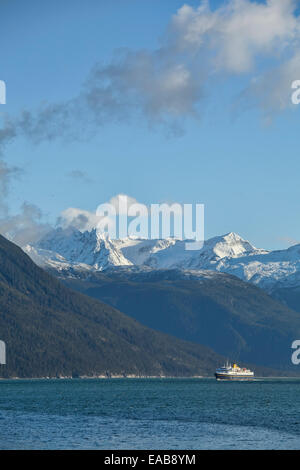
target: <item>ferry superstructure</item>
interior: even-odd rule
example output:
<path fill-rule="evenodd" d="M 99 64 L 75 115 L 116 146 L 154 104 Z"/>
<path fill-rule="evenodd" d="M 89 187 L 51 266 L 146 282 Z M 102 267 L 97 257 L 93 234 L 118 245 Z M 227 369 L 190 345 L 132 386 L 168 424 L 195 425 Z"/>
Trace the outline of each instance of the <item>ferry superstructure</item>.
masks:
<path fill-rule="evenodd" d="M 216 369 L 215 376 L 217 380 L 249 380 L 253 379 L 254 375 L 254 372 L 250 370 L 245 368 L 241 368 L 236 364 L 235 363 L 232 365 L 227 363 L 227 364 L 220 368 Z"/>

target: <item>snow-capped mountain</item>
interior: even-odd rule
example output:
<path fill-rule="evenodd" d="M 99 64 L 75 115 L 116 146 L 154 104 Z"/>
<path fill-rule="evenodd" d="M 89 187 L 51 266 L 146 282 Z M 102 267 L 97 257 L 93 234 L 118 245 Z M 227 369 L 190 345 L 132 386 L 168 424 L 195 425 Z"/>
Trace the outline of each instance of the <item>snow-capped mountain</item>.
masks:
<path fill-rule="evenodd" d="M 74 228 L 64 229 L 59 228 L 47 234 L 35 247 L 27 246 L 24 250 L 32 257 L 36 257 L 36 263 L 39 257 L 41 263 L 55 265 L 65 267 L 65 265 L 82 265 L 87 267 L 91 267 L 96 270 L 102 270 L 112 266 L 132 264 L 125 258 L 120 250 L 115 246 L 115 242 L 109 239 L 95 230 L 82 232 Z M 52 253 L 51 257 L 48 253 Z M 32 254 L 30 252 L 31 248 Z"/>
<path fill-rule="evenodd" d="M 158 251 L 150 255 L 144 264 L 157 268 L 164 268 L 199 269 L 215 269 L 219 271 L 218 267 L 220 260 L 227 259 L 236 259 L 244 256 L 265 253 L 267 251 L 258 249 L 253 246 L 247 241 L 243 240 L 240 236 L 234 233 L 229 233 L 225 235 L 214 237 L 206 241 L 202 249 L 198 251 L 185 251 L 185 241 L 178 241 L 171 246 L 168 251 Z"/>
<path fill-rule="evenodd" d="M 243 256 L 236 259 L 224 258 L 218 263 L 217 270 L 232 274 L 246 281 L 249 281 L 263 288 L 268 291 L 272 291 L 276 288 L 287 287 L 296 287 L 300 286 L 300 245 L 296 245 L 284 250 L 272 251 Z"/>
<path fill-rule="evenodd" d="M 300 286 L 300 245 L 296 245 L 286 250 L 270 251 L 256 248 L 234 232 L 212 238 L 206 241 L 202 249 L 198 251 L 185 251 L 185 241 L 171 238 L 160 240 L 150 240 L 131 238 L 119 240 L 111 240 L 106 236 L 94 230 L 83 233 L 73 228 L 65 230 L 58 228 L 49 233 L 35 246 L 28 245 L 23 249 L 37 264 L 57 270 L 84 270 L 101 271 L 110 268 L 132 266 L 154 269 L 173 269 L 194 272 L 193 276 L 197 276 L 197 271 L 209 270 L 231 274 L 269 290 L 279 286 Z M 204 274 L 199 272 L 200 277 Z"/>

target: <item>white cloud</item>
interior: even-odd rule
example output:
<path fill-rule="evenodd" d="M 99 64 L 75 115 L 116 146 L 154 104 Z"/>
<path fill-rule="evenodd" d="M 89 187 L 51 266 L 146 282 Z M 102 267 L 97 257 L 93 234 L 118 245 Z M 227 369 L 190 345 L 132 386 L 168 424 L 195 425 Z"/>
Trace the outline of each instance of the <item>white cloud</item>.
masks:
<path fill-rule="evenodd" d="M 0 219 L 0 233 L 12 241 L 21 246 L 23 246 L 29 243 L 34 243 L 36 242 L 51 229 L 51 226 L 43 221 L 43 214 L 37 206 L 25 202 L 22 206 L 20 213 L 13 216 L 8 215 Z"/>
<path fill-rule="evenodd" d="M 294 14 L 296 2 L 292 0 L 269 0 L 265 3 L 258 3 L 247 0 L 232 0 L 215 10 L 211 10 L 209 2 L 205 0 L 197 9 L 184 4 L 173 18 L 171 25 L 171 38 L 176 44 L 178 49 L 195 52 L 204 49 L 211 52 L 211 61 L 212 71 L 216 69 L 223 70 L 233 73 L 241 73 L 249 71 L 254 66 L 257 59 L 260 55 L 270 56 L 277 56 L 288 46 L 292 46 L 295 39 L 299 40 L 299 21 Z"/>
<path fill-rule="evenodd" d="M 98 224 L 102 218 L 96 215 L 96 211 L 94 212 L 76 208 L 69 207 L 60 214 L 57 224 L 65 229 L 69 227 L 74 227 L 81 231 L 89 231 L 97 227 Z M 112 197 L 107 203 L 111 204 L 115 209 L 117 215 L 125 215 L 122 209 L 119 205 L 119 197 L 122 196 L 126 201 L 128 209 L 132 205 L 137 203 L 136 199 L 124 194 L 119 194 Z"/>
<path fill-rule="evenodd" d="M 267 122 L 271 119 L 273 114 L 283 111 L 288 108 L 295 108 L 291 101 L 292 92 L 291 85 L 294 80 L 300 79 L 300 51 L 295 53 L 292 57 L 283 63 L 272 68 L 266 71 L 260 76 L 253 78 L 240 97 L 239 101 L 247 106 L 257 107 L 261 109 Z"/>
<path fill-rule="evenodd" d="M 58 225 L 65 229 L 69 227 L 74 227 L 81 231 L 89 231 L 96 227 L 99 221 L 99 217 L 96 216 L 96 213 L 81 209 L 71 207 L 64 210 L 60 215 L 58 219 Z"/>
<path fill-rule="evenodd" d="M 217 77 L 223 75 L 223 79 L 236 75 L 247 74 L 249 81 L 237 102 L 241 110 L 246 106 L 254 106 L 260 108 L 263 112 L 265 119 L 269 120 L 274 113 L 279 112 L 291 107 L 291 82 L 300 78 L 300 18 L 295 13 L 298 1 L 292 0 L 267 0 L 265 3 L 247 0 L 230 0 L 215 10 L 211 10 L 209 1 L 203 1 L 199 7 L 195 8 L 185 5 L 174 16 L 171 23 L 169 34 L 169 41 L 177 51 L 195 56 L 197 60 L 202 60 L 205 65 L 207 76 L 213 76 Z"/>

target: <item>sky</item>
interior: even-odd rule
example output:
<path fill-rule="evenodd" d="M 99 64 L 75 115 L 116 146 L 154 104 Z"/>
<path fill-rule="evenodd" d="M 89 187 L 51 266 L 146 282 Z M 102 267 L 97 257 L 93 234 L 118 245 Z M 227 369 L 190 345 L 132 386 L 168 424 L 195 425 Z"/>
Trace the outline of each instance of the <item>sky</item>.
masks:
<path fill-rule="evenodd" d="M 143 0 L 88 0 L 40 1 L 0 0 L 1 79 L 6 83 L 6 105 L 0 104 L 0 158 L 1 209 L 0 231 L 5 235 L 17 232 L 15 240 L 20 244 L 33 241 L 73 209 L 93 213 L 98 205 L 118 194 L 125 194 L 144 204 L 167 202 L 205 203 L 205 239 L 233 231 L 260 247 L 271 249 L 285 248 L 300 241 L 299 155 L 300 107 L 291 103 L 291 83 L 300 78 L 300 19 L 298 15 L 299 2 L 291 0 L 252 1 L 248 0 L 213 1 Z"/>

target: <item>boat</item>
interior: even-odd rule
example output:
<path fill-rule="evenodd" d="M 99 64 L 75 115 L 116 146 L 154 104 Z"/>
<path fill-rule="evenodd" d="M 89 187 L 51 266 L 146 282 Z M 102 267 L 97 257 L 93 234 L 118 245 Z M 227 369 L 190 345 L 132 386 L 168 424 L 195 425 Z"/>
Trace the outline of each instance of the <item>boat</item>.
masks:
<path fill-rule="evenodd" d="M 224 366 L 216 369 L 215 376 L 217 380 L 250 380 L 254 378 L 254 372 L 250 370 L 245 368 L 240 368 L 235 362 L 232 366 L 227 362 Z"/>

